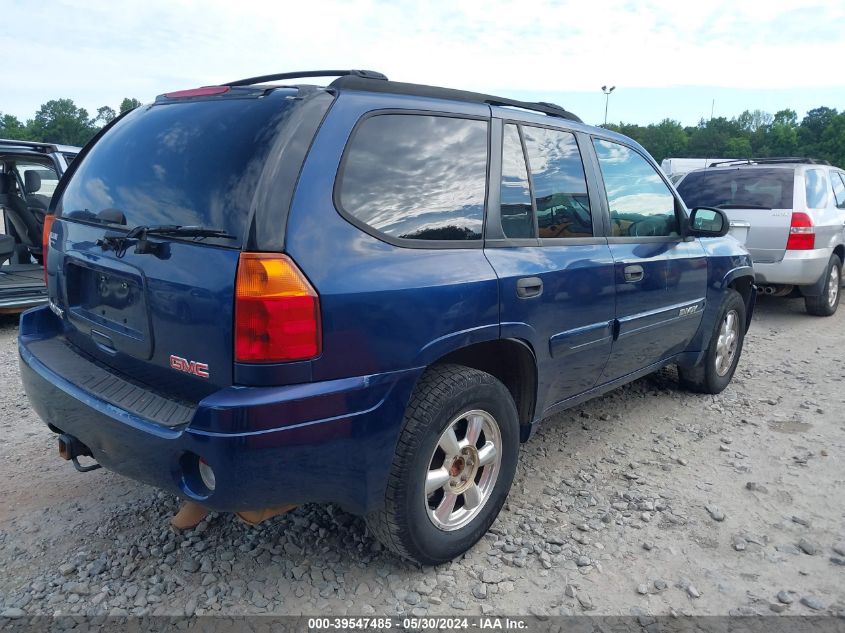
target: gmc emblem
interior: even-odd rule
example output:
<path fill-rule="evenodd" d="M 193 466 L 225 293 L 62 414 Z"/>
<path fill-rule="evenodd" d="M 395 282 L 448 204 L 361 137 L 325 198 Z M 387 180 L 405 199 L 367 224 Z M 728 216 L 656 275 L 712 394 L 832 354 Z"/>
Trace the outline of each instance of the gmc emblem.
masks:
<path fill-rule="evenodd" d="M 194 375 L 203 378 L 209 378 L 209 371 L 208 364 L 194 361 L 189 361 L 186 359 L 172 354 L 169 359 L 171 368 L 176 370 Z"/>

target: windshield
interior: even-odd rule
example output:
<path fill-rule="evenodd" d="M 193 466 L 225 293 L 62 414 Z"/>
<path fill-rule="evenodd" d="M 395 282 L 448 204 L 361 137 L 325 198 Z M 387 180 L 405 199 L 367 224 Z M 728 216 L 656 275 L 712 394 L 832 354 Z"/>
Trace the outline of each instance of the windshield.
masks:
<path fill-rule="evenodd" d="M 248 98 L 211 101 L 192 101 L 138 108 L 119 122 L 102 137 L 82 160 L 63 193 L 58 213 L 64 217 L 90 221 L 98 218 L 132 227 L 162 225 L 198 226 L 219 229 L 239 239 L 223 241 L 223 245 L 237 245 L 241 243 L 254 193 L 265 163 L 265 158 L 280 121 L 293 101 L 280 98 Z"/>
<path fill-rule="evenodd" d="M 713 169 L 691 172 L 678 184 L 677 189 L 688 208 L 728 206 L 773 209 L 791 209 L 793 205 L 793 191 L 794 169 L 778 168 Z"/>

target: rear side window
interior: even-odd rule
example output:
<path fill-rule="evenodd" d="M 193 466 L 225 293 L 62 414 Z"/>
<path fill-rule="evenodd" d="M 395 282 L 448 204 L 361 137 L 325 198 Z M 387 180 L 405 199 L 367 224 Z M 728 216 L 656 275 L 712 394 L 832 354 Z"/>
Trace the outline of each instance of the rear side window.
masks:
<path fill-rule="evenodd" d="M 613 237 L 673 237 L 679 235 L 680 229 L 675 207 L 675 198 L 656 170 L 637 152 L 620 144 L 595 138 L 594 143 L 604 182 L 611 219 Z"/>
<path fill-rule="evenodd" d="M 502 179 L 500 191 L 501 224 L 505 236 L 509 238 L 534 238 L 534 225 L 530 189 L 526 164 L 519 131 L 516 125 L 509 124 L 504 127 L 502 158 Z"/>
<path fill-rule="evenodd" d="M 488 145 L 488 125 L 486 121 L 441 116 L 406 114 L 382 114 L 367 118 L 359 126 L 347 149 L 339 189 L 339 207 L 356 222 L 392 238 L 464 242 L 481 239 L 485 203 Z"/>
<path fill-rule="evenodd" d="M 839 208 L 845 208 L 845 180 L 843 180 L 843 174 L 836 172 L 831 172 L 832 189 L 835 199 L 836 206 Z"/>
<path fill-rule="evenodd" d="M 534 188 L 539 237 L 546 238 L 593 237 L 591 212 L 583 164 L 575 137 L 571 132 L 526 126 L 522 126 Z"/>
<path fill-rule="evenodd" d="M 689 209 L 702 206 L 713 207 L 759 209 L 793 209 L 794 170 L 790 168 L 748 168 L 743 169 L 710 169 L 692 172 L 687 175 L 676 188 Z"/>
<path fill-rule="evenodd" d="M 268 97 L 261 99 L 240 99 L 186 102 L 139 108 L 118 122 L 90 150 L 82 160 L 62 195 L 61 214 L 66 217 L 94 220 L 101 211 L 121 212 L 127 226 L 171 224 L 221 229 L 239 239 L 218 241 L 222 245 L 240 246 L 251 204 L 268 151 L 279 124 L 292 109 L 294 101 Z"/>
<path fill-rule="evenodd" d="M 818 169 L 807 169 L 804 176 L 805 182 L 805 187 L 806 203 L 809 208 L 825 208 L 828 203 L 828 188 L 824 170 Z"/>

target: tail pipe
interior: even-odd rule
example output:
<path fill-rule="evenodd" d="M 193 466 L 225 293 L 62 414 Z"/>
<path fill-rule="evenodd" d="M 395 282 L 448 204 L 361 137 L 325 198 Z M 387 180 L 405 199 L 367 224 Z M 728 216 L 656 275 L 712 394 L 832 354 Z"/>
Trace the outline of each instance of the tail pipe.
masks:
<path fill-rule="evenodd" d="M 91 450 L 84 444 L 74 436 L 67 434 L 62 434 L 58 436 L 59 451 L 59 455 L 62 459 L 67 460 L 72 462 L 76 470 L 80 472 L 89 472 L 103 467 L 98 463 L 96 463 L 86 466 L 81 465 L 78 460 L 79 456 L 89 457 L 93 457 Z"/>

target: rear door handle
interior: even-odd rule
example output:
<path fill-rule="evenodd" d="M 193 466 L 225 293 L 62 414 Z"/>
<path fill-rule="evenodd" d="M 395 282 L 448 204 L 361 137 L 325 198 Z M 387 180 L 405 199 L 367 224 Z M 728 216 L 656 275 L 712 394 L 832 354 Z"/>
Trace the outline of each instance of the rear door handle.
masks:
<path fill-rule="evenodd" d="M 624 275 L 626 283 L 636 283 L 640 281 L 644 278 L 644 270 L 642 266 L 638 265 L 629 265 L 624 268 Z"/>
<path fill-rule="evenodd" d="M 538 277 L 527 277 L 518 280 L 516 286 L 517 295 L 521 298 L 531 298 L 538 297 L 542 294 L 543 286 L 542 280 Z"/>

